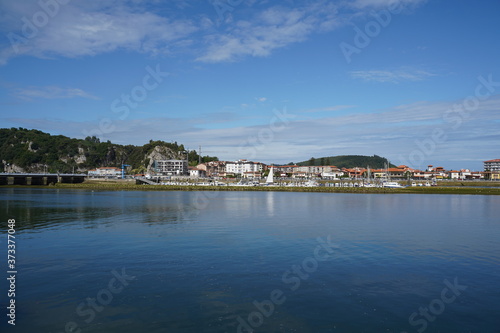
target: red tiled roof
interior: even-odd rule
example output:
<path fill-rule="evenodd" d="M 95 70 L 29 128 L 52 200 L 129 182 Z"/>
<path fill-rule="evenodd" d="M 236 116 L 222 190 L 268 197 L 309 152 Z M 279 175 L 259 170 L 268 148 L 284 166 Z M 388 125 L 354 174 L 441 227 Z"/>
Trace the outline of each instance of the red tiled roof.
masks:
<path fill-rule="evenodd" d="M 491 162 L 500 162 L 500 159 L 494 159 L 492 160 L 484 161 L 484 163 Z"/>

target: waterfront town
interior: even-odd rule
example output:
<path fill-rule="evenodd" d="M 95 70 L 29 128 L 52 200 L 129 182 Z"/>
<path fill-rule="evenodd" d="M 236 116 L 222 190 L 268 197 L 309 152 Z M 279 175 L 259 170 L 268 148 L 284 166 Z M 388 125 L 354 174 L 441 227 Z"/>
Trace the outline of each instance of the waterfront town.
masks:
<path fill-rule="evenodd" d="M 472 171 L 468 169 L 454 170 L 446 170 L 440 166 L 428 165 L 425 170 L 419 170 L 403 165 L 395 167 L 388 167 L 381 169 L 370 169 L 370 167 L 339 168 L 331 165 L 320 166 L 286 165 L 272 165 L 240 159 L 236 161 L 213 161 L 190 167 L 186 160 L 162 160 L 154 161 L 153 166 L 147 173 L 143 174 L 128 175 L 128 177 L 160 177 L 164 178 L 175 177 L 205 178 L 220 179 L 233 178 L 261 180 L 272 168 L 275 177 L 294 179 L 309 179 L 313 178 L 330 179 L 383 179 L 442 180 L 446 179 L 455 180 L 500 180 L 500 159 L 484 161 L 484 171 Z M 125 169 L 114 167 L 102 167 L 88 171 L 88 176 L 92 178 L 120 178 L 125 176 Z"/>

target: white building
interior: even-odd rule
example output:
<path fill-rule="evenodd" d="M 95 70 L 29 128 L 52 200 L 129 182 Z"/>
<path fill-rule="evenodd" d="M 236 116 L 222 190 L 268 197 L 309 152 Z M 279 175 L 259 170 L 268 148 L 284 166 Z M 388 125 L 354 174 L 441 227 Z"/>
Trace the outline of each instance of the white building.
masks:
<path fill-rule="evenodd" d="M 253 172 L 251 173 L 262 172 L 263 170 L 263 163 L 249 161 L 242 159 L 244 160 L 240 160 L 232 162 L 226 162 L 226 166 L 225 164 L 226 169 L 225 171 L 229 174 L 242 175 L 245 173 Z"/>
<path fill-rule="evenodd" d="M 317 176 L 332 178 L 337 178 L 341 177 L 344 173 L 339 169 L 335 166 L 306 166 L 288 165 L 283 166 L 274 166 L 274 169 L 278 172 L 283 176 L 290 174 L 292 178 L 304 178 L 308 177 Z"/>
<path fill-rule="evenodd" d="M 460 172 L 460 178 L 462 179 L 471 178 L 472 173 L 471 172 L 469 169 L 461 169 Z"/>
<path fill-rule="evenodd" d="M 344 172 L 334 166 L 330 167 L 324 167 L 322 173 L 321 172 L 321 177 L 326 178 L 339 178 L 343 176 L 344 174 Z"/>
<path fill-rule="evenodd" d="M 496 172 L 500 171 L 500 159 L 492 159 L 494 160 L 484 161 L 484 171 L 491 171 Z"/>
<path fill-rule="evenodd" d="M 121 169 L 116 167 L 102 167 L 94 169 L 88 171 L 88 176 L 91 177 L 121 177 Z"/>
<path fill-rule="evenodd" d="M 156 172 L 162 175 L 166 175 L 170 176 L 175 175 L 188 175 L 188 164 L 187 160 L 175 160 L 154 160 L 154 167 Z"/>
<path fill-rule="evenodd" d="M 195 178 L 202 178 L 206 177 L 206 172 L 205 170 L 194 167 L 190 167 L 189 169 L 190 177 Z"/>

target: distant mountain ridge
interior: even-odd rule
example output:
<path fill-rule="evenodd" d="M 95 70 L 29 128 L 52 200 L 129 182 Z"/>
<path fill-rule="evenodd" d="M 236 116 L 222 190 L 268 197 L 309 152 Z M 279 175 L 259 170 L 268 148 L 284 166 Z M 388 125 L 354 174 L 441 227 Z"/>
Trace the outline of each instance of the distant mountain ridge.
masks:
<path fill-rule="evenodd" d="M 185 158 L 185 148 L 182 144 L 151 140 L 146 144 L 142 146 L 113 144 L 109 141 L 102 142 L 94 136 L 83 139 L 75 139 L 60 135 L 51 135 L 35 129 L 15 128 L 0 128 L 0 172 L 58 172 L 62 173 L 75 172 L 84 172 L 99 167 L 119 167 L 123 164 L 131 165 L 127 171 L 140 172 L 146 172 L 152 168 L 152 159 L 170 159 Z M 198 162 L 199 158 L 196 150 L 188 151 L 188 160 L 194 164 Z M 201 161 L 217 160 L 217 157 L 204 156 Z"/>
<path fill-rule="evenodd" d="M 376 155 L 371 156 L 357 155 L 338 155 L 340 156 L 335 156 L 315 158 L 313 157 L 307 161 L 297 163 L 297 165 L 306 166 L 333 165 L 339 168 L 369 167 L 373 169 L 379 169 L 384 168 L 387 162 L 386 158 Z M 392 164 L 389 164 L 389 167 L 396 167 Z"/>

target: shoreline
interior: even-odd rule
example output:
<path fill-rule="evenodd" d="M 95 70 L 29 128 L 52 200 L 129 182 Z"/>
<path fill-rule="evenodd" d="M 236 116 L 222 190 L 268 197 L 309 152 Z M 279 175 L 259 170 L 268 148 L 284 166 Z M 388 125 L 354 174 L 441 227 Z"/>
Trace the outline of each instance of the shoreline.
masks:
<path fill-rule="evenodd" d="M 54 185 L 42 186 L 16 185 L 2 185 L 0 188 L 29 188 L 52 189 L 76 189 L 106 191 L 264 191 L 287 192 L 304 192 L 327 193 L 350 193 L 373 194 L 446 194 L 469 195 L 500 195 L 500 188 L 492 186 L 488 187 L 484 187 L 446 186 L 421 187 L 389 188 L 346 187 L 300 187 L 278 186 L 198 186 L 194 185 L 190 186 L 172 185 L 138 185 L 130 183 L 109 182 L 89 183 L 78 183 L 80 184 L 58 183 Z"/>

